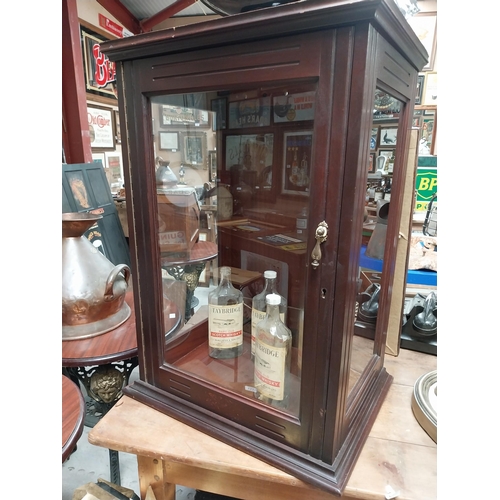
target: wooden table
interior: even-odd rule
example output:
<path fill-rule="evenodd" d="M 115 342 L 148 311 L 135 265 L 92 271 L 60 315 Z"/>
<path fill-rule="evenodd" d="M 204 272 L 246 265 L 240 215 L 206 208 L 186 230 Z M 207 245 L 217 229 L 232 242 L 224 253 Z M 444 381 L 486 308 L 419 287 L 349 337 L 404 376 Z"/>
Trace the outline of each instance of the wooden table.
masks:
<path fill-rule="evenodd" d="M 62 462 L 64 463 L 74 449 L 78 440 L 81 436 L 83 431 L 85 408 L 85 405 L 82 393 L 75 383 L 67 377 L 62 374 Z"/>
<path fill-rule="evenodd" d="M 137 365 L 137 344 L 135 311 L 132 288 L 127 291 L 125 299 L 131 310 L 131 314 L 127 321 L 113 330 L 100 335 L 84 339 L 68 340 L 62 340 L 62 359 L 63 373 L 67 374 L 75 384 L 82 383 L 86 390 L 87 394 L 84 399 L 86 403 L 84 422 L 88 427 L 93 427 L 109 410 L 122 395 L 122 389 L 127 383 L 131 372 Z M 120 484 L 119 456 L 116 450 L 110 450 L 110 461 L 111 481 L 116 484 Z M 97 377 L 107 377 L 108 388 L 104 387 L 101 390 L 95 382 Z"/>
<path fill-rule="evenodd" d="M 89 443 L 137 455 L 141 498 L 145 499 L 147 488 L 151 485 L 157 500 L 174 500 L 176 484 L 246 500 L 333 500 L 337 497 L 314 488 L 296 478 L 128 397 L 124 396 L 89 433 Z M 418 423 L 412 412 L 411 403 L 414 384 L 420 376 L 436 369 L 437 358 L 431 355 L 402 349 L 398 357 L 386 356 L 386 367 L 394 380 L 346 487 L 342 499 L 385 499 L 386 487 L 398 492 L 397 500 L 430 500 L 437 498 L 437 446 Z M 354 342 L 361 343 L 369 341 L 355 336 Z"/>

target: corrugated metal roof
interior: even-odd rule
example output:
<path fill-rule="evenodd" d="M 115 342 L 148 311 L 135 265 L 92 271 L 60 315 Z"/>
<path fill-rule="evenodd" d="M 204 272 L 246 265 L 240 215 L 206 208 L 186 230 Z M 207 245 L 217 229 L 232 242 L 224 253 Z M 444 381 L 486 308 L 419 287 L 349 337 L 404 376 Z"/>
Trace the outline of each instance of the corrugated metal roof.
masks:
<path fill-rule="evenodd" d="M 120 2 L 140 21 L 147 19 L 175 3 L 176 3 L 176 0 L 120 0 Z M 190 6 L 177 13 L 172 17 L 174 17 L 208 15 L 213 15 L 216 13 L 199 1 L 197 1 Z"/>

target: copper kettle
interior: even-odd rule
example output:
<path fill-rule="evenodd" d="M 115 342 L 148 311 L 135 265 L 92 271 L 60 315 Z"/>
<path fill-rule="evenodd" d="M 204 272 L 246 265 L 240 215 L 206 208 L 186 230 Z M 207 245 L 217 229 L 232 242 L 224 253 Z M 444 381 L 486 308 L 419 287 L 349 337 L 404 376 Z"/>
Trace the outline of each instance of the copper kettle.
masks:
<path fill-rule="evenodd" d="M 89 213 L 62 213 L 62 340 L 71 340 L 92 337 L 105 333 L 116 328 L 123 323 L 130 317 L 131 309 L 125 301 L 125 297 L 130 277 L 130 269 L 126 264 L 113 265 L 83 234 L 103 216 Z"/>

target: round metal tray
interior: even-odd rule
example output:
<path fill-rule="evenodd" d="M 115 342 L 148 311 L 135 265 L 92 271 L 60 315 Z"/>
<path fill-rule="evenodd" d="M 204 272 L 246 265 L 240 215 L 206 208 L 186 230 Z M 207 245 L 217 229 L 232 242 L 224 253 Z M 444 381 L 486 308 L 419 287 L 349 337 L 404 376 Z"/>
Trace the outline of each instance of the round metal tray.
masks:
<path fill-rule="evenodd" d="M 418 422 L 431 438 L 437 443 L 437 369 L 420 377 L 415 384 L 411 404 L 414 415 Z"/>

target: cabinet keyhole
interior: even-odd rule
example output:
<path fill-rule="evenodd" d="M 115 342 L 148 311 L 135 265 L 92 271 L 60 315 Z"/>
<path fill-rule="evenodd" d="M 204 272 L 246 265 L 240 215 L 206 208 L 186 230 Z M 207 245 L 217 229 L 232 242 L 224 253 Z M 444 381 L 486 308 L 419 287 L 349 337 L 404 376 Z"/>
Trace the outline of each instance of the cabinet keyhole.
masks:
<path fill-rule="evenodd" d="M 327 291 L 324 287 L 321 291 L 321 298 L 324 299 L 326 298 Z"/>

